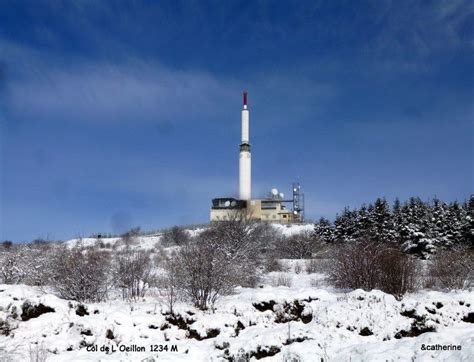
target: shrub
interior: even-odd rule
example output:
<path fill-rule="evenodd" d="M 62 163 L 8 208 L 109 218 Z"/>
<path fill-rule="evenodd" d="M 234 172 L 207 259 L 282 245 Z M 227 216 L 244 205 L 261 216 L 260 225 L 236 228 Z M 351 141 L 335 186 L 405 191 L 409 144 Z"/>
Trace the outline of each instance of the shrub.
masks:
<path fill-rule="evenodd" d="M 173 256 L 167 267 L 169 273 L 175 276 L 172 281 L 175 288 L 181 291 L 184 297 L 192 301 L 196 307 L 203 310 L 207 309 L 209 305 L 214 303 L 219 296 L 231 293 L 237 285 L 247 286 L 254 285 L 257 279 L 257 273 L 259 244 L 256 240 L 255 223 L 246 217 L 236 217 L 229 220 L 215 224 L 195 238 L 181 247 Z"/>
<path fill-rule="evenodd" d="M 161 244 L 166 247 L 174 245 L 182 245 L 188 242 L 190 238 L 190 235 L 182 228 L 178 226 L 175 226 L 170 229 L 165 231 L 162 236 L 161 240 Z"/>
<path fill-rule="evenodd" d="M 4 249 L 8 249 L 12 247 L 13 244 L 12 241 L 6 240 L 2 242 L 1 245 Z"/>
<path fill-rule="evenodd" d="M 291 287 L 292 283 L 292 277 L 285 273 L 279 273 L 271 278 L 271 285 L 275 287 L 280 286 L 282 286 Z"/>
<path fill-rule="evenodd" d="M 122 296 L 125 300 L 138 298 L 139 297 L 144 297 L 147 288 L 152 277 L 152 264 L 150 256 L 150 253 L 142 250 L 133 250 L 127 247 L 125 250 L 117 255 L 114 264 L 114 281 L 115 285 L 122 289 Z"/>
<path fill-rule="evenodd" d="M 36 345 L 32 346 L 30 344 L 29 349 L 29 361 L 32 362 L 43 362 L 47 361 L 48 356 L 48 352 L 46 347 L 45 347 L 42 342 L 41 344 L 36 343 Z"/>
<path fill-rule="evenodd" d="M 299 263 L 295 263 L 294 268 L 294 272 L 297 274 L 301 274 L 299 273 L 303 272 L 303 268 L 301 264 L 298 262 Z"/>
<path fill-rule="evenodd" d="M 465 249 L 456 249 L 454 250 L 439 250 L 433 259 L 429 267 L 429 277 L 432 281 L 433 286 L 442 288 L 455 289 L 461 289 L 466 286 L 469 279 L 470 274 L 474 268 L 474 254 L 472 251 Z"/>
<path fill-rule="evenodd" d="M 9 248 L 5 250 L 0 251 L 0 282 L 7 284 L 12 284 L 21 283 L 26 275 L 26 271 L 24 267 L 24 263 L 23 252 L 18 246 L 17 248 Z"/>
<path fill-rule="evenodd" d="M 313 259 L 311 259 L 306 261 L 306 273 L 310 274 L 314 273 L 318 273 L 320 270 L 319 264 L 319 260 Z"/>
<path fill-rule="evenodd" d="M 138 238 L 141 234 L 141 228 L 139 227 L 135 227 L 126 232 L 121 235 L 121 239 L 122 243 L 126 246 L 137 244 L 138 240 Z"/>
<path fill-rule="evenodd" d="M 79 246 L 71 250 L 64 246 L 56 249 L 51 262 L 51 273 L 49 280 L 56 293 L 63 298 L 82 302 L 84 301 L 99 302 L 105 299 L 107 295 L 109 283 L 110 257 L 109 253 L 104 251 L 99 251 L 93 248 L 83 248 Z"/>
<path fill-rule="evenodd" d="M 405 254 L 398 249 L 389 247 L 382 254 L 377 262 L 378 262 L 381 272 L 380 274 L 377 288 L 398 297 L 402 296 L 407 292 L 415 290 L 417 286 L 417 280 L 420 274 L 416 258 Z"/>
<path fill-rule="evenodd" d="M 329 274 L 329 278 L 336 287 L 356 289 L 359 288 L 369 291 L 373 289 L 379 289 L 383 291 L 394 295 L 398 297 L 409 291 L 414 290 L 416 286 L 417 266 L 416 261 L 413 257 L 403 254 L 401 251 L 386 243 L 380 243 L 369 241 L 362 241 L 360 242 L 341 245 L 334 251 L 335 260 Z"/>
<path fill-rule="evenodd" d="M 287 238 L 283 237 L 276 240 L 276 250 L 280 258 L 299 259 L 307 259 L 312 257 L 313 255 L 322 245 L 312 232 L 306 232 L 304 233 L 295 234 Z"/>

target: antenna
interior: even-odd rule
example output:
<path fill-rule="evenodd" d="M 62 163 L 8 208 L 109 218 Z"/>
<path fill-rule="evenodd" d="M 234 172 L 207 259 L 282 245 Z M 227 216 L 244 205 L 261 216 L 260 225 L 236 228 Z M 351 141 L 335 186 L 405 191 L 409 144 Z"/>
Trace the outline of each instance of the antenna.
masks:
<path fill-rule="evenodd" d="M 301 193 L 301 186 L 300 186 L 299 182 L 294 182 L 293 185 L 293 212 L 295 219 L 299 221 L 299 222 L 303 222 L 304 220 L 304 194 Z"/>

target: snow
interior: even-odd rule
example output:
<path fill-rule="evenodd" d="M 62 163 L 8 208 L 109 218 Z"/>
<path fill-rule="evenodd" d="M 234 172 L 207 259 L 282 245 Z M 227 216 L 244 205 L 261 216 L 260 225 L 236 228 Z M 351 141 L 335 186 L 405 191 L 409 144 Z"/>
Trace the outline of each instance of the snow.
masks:
<path fill-rule="evenodd" d="M 314 224 L 292 224 L 288 225 L 276 224 L 272 224 L 272 225 L 276 230 L 280 232 L 285 236 L 293 236 L 291 235 L 307 232 L 313 232 L 314 230 Z"/>
<path fill-rule="evenodd" d="M 216 303 L 213 310 L 204 312 L 180 301 L 174 307 L 176 315 L 184 324 L 170 317 L 162 291 L 151 288 L 145 298 L 132 302 L 121 300 L 119 291 L 112 291 L 108 302 L 83 304 L 88 314 L 77 313 L 80 303 L 61 299 L 49 293 L 47 288 L 22 285 L 0 285 L 0 361 L 29 361 L 31 352 L 42 351 L 47 352 L 48 361 L 139 361 L 157 359 L 161 361 L 219 361 L 229 359 L 276 361 L 426 361 L 471 361 L 474 354 L 474 324 L 462 320 L 474 311 L 474 290 L 443 292 L 424 290 L 407 295 L 401 300 L 380 291 L 338 290 L 329 285 L 324 274 L 306 272 L 306 260 L 281 260 L 282 271 L 263 274 L 256 288 L 237 287 L 234 294 L 221 297 Z M 131 244 L 132 248 L 150 250 L 160 245 L 161 235 L 138 236 Z M 313 231 L 313 224 L 287 226 L 275 224 L 274 228 L 286 236 Z M 41 305 L 55 310 L 22 321 L 22 310 L 25 303 L 37 307 Z M 120 238 L 101 238 L 102 243 L 110 245 L 110 249 L 120 250 L 125 247 Z M 460 345 L 462 350 L 422 350 L 422 345 Z M 66 245 L 71 248 L 78 244 L 95 245 L 97 238 L 67 240 Z M 121 346 L 145 346 L 145 352 L 117 351 Z M 151 345 L 167 346 L 168 351 L 150 351 Z M 186 230 L 193 237 L 206 229 Z M 10 333 L 5 332 L 5 321 L 9 324 Z M 97 346 L 99 351 L 88 351 L 92 346 Z M 178 247 L 165 248 L 168 253 Z M 178 352 L 169 351 L 175 345 Z"/>
<path fill-rule="evenodd" d="M 103 238 L 99 239 L 95 238 L 83 238 L 73 239 L 66 241 L 66 245 L 70 248 L 72 248 L 78 245 L 81 245 L 85 247 L 96 245 L 98 242 L 102 242 L 106 246 L 120 250 L 126 247 L 121 238 L 115 237 L 117 238 Z M 137 249 L 150 250 L 154 249 L 161 239 L 161 235 L 151 235 L 147 236 L 137 236 L 130 244 L 131 249 Z"/>
<path fill-rule="evenodd" d="M 9 336 L 0 335 L 0 357 L 16 361 L 29 360 L 30 350 L 41 348 L 48 350 L 48 361 L 108 361 L 125 360 L 136 361 L 151 358 L 167 361 L 218 361 L 230 356 L 252 356 L 251 361 L 266 354 L 265 361 L 281 361 L 296 356 L 302 361 L 318 361 L 322 359 L 333 361 L 409 361 L 413 360 L 469 361 L 474 354 L 474 325 L 461 320 L 474 310 L 474 291 L 453 291 L 448 293 L 423 291 L 407 295 L 400 302 L 392 296 L 377 290 L 367 292 L 360 290 L 346 292 L 329 288 L 322 283 L 318 288 L 310 287 L 310 280 L 315 278 L 324 281 L 324 276 L 315 274 L 296 274 L 291 270 L 286 273 L 294 280 L 291 287 L 269 285 L 272 274 L 265 275 L 262 284 L 256 288 L 236 288 L 235 294 L 223 297 L 216 303 L 214 311 L 203 312 L 181 302 L 175 308 L 176 314 L 187 320 L 186 331 L 166 320 L 167 307 L 157 291 L 134 303 L 115 299 L 102 303 L 84 304 L 89 315 L 80 316 L 75 312 L 79 303 L 63 300 L 45 292 L 42 288 L 23 285 L 0 285 L 0 319 L 9 321 L 13 328 Z M 32 305 L 42 304 L 55 310 L 25 321 L 21 320 L 21 309 L 26 300 Z M 146 352 L 88 352 L 86 344 L 118 349 L 120 345 L 146 346 Z M 432 327 L 435 332 L 427 332 L 414 337 L 395 338 L 400 331 L 409 331 L 417 319 L 425 327 Z M 461 345 L 461 351 L 429 351 L 420 349 L 423 344 Z M 177 345 L 178 352 L 151 352 L 149 345 Z M 365 336 L 359 334 L 366 328 L 373 334 Z M 113 334 L 113 340 L 105 337 L 109 329 Z"/>
<path fill-rule="evenodd" d="M 65 243 L 70 249 L 80 244 L 85 247 L 96 245 L 99 241 L 108 247 L 118 250 L 124 249 L 125 245 L 120 237 L 106 238 L 100 238 L 102 239 L 92 238 L 77 238 L 66 241 Z M 151 235 L 145 235 L 133 237 L 129 247 L 137 249 L 151 250 L 161 243 L 162 233 Z M 273 228 L 285 236 L 289 236 L 300 233 L 307 232 L 311 232 L 315 229 L 313 224 L 294 224 L 290 225 L 272 224 Z M 190 237 L 194 237 L 206 230 L 205 226 L 200 228 L 188 229 L 184 230 L 189 234 Z"/>

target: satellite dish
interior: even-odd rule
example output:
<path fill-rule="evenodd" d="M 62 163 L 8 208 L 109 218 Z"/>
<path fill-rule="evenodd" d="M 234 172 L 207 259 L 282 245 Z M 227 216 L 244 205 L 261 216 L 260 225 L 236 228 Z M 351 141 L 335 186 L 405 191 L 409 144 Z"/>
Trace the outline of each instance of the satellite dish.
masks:
<path fill-rule="evenodd" d="M 231 206 L 234 207 L 235 207 L 237 203 L 236 202 L 235 200 L 231 202 Z"/>
<path fill-rule="evenodd" d="M 271 191 L 271 192 L 273 196 L 277 196 L 278 194 L 278 190 L 275 188 L 274 187 Z"/>
<path fill-rule="evenodd" d="M 279 196 L 282 200 L 284 197 L 284 193 L 279 193 Z"/>
<path fill-rule="evenodd" d="M 226 201 L 225 201 L 224 205 L 225 207 L 229 207 L 231 204 L 229 200 L 228 200 Z"/>

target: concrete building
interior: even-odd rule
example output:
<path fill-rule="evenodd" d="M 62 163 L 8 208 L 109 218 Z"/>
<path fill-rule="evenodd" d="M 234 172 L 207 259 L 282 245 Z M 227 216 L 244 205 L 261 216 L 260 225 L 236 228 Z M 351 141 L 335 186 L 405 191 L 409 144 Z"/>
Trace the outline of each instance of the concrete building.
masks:
<path fill-rule="evenodd" d="M 267 198 L 257 199 L 251 199 L 251 150 L 249 132 L 249 123 L 248 92 L 243 92 L 243 108 L 241 112 L 241 139 L 239 159 L 239 199 L 228 197 L 216 198 L 212 200 L 210 219 L 213 222 L 228 220 L 239 214 L 245 214 L 254 219 L 285 224 L 299 222 L 303 222 L 304 201 L 303 194 L 300 193 L 300 185 L 297 183 L 293 184 L 293 198 L 285 201 L 283 193 L 279 193 L 277 189 L 272 189 Z M 292 203 L 292 208 L 291 210 L 286 207 L 287 203 Z"/>

